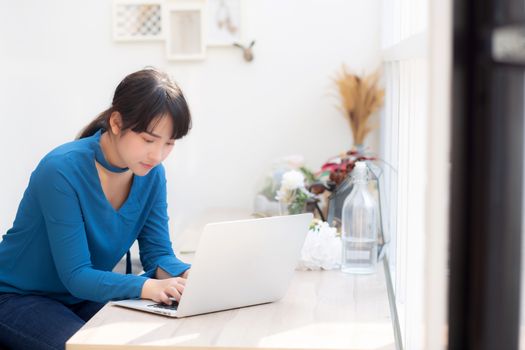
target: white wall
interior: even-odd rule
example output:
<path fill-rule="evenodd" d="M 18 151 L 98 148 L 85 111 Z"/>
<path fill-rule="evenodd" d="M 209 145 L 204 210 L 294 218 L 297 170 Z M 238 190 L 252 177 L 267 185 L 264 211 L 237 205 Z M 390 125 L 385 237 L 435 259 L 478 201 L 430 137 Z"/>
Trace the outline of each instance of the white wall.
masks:
<path fill-rule="evenodd" d="M 332 79 L 343 62 L 358 72 L 368 72 L 379 65 L 380 0 L 246 0 L 245 5 L 245 35 L 248 40 L 255 39 L 255 60 L 251 63 L 243 62 L 239 48 L 209 48 L 205 62 L 170 62 L 165 59 L 163 43 L 158 42 L 116 43 L 111 40 L 111 2 L 104 0 L 16 0 L 0 0 L 0 124 L 2 128 L 0 140 L 1 177 L 0 186 L 0 235 L 11 226 L 18 204 L 31 172 L 41 157 L 54 147 L 69 140 L 99 112 L 108 107 L 116 84 L 127 74 L 150 64 L 168 71 L 184 90 L 194 117 L 194 128 L 187 138 L 177 144 L 173 153 L 165 163 L 168 173 L 171 226 L 174 237 L 200 212 L 209 207 L 219 206 L 251 208 L 254 194 L 262 177 L 274 159 L 289 154 L 303 154 L 309 167 L 316 169 L 329 157 L 352 146 L 350 128 L 336 109 L 337 100 Z"/>

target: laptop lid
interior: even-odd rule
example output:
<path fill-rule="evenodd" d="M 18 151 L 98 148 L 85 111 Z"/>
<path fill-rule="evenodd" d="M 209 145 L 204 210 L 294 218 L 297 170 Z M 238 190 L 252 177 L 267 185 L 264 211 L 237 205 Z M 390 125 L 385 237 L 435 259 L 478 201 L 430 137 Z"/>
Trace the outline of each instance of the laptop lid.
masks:
<path fill-rule="evenodd" d="M 114 305 L 175 317 L 182 317 L 230 309 L 276 301 L 284 296 L 299 260 L 302 247 L 312 218 L 312 213 L 215 223 L 206 225 L 203 231 L 187 282 L 180 303 L 171 307 L 156 303 L 150 300 L 125 300 L 113 302 Z"/>

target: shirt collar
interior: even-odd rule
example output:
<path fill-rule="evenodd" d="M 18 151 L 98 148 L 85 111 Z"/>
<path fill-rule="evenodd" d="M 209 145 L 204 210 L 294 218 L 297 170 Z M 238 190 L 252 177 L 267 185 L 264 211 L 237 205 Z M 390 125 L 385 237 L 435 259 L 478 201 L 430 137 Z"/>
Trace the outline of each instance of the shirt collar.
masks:
<path fill-rule="evenodd" d="M 112 172 L 119 173 L 125 172 L 126 171 L 130 169 L 128 168 L 122 168 L 111 165 L 106 159 L 103 153 L 102 149 L 100 145 L 100 138 L 102 134 L 102 133 L 106 131 L 103 129 L 99 129 L 94 135 L 96 141 L 95 144 L 95 157 L 96 161 L 106 169 Z"/>

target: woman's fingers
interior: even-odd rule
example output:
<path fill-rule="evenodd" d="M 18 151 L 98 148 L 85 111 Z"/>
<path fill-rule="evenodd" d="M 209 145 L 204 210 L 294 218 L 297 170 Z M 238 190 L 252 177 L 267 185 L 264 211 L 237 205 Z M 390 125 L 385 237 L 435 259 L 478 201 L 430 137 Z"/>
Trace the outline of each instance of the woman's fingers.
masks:
<path fill-rule="evenodd" d="M 170 295 L 173 299 L 174 298 L 177 302 L 180 301 L 181 293 L 177 288 L 176 286 L 171 286 L 166 290 L 166 294 Z"/>
<path fill-rule="evenodd" d="M 184 291 L 186 280 L 183 278 L 170 278 L 172 279 L 160 280 L 156 280 L 159 282 L 158 286 L 162 288 L 158 291 L 158 295 L 159 301 L 170 306 L 174 300 L 178 302 L 180 300 L 181 296 Z"/>
<path fill-rule="evenodd" d="M 177 277 L 175 279 L 177 283 L 184 285 L 186 284 L 186 280 L 185 278 Z"/>
<path fill-rule="evenodd" d="M 182 294 L 184 292 L 185 286 L 182 284 L 177 284 L 175 287 L 180 294 Z"/>
<path fill-rule="evenodd" d="M 172 300 L 170 299 L 170 295 L 169 295 L 166 293 L 161 291 L 160 294 L 160 302 L 164 303 L 165 304 L 170 305 L 172 304 Z"/>

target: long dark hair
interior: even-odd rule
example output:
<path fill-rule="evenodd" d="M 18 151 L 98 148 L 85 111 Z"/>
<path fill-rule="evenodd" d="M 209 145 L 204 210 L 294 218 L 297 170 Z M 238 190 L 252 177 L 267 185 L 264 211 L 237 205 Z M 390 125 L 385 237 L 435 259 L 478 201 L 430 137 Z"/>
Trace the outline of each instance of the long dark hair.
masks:
<path fill-rule="evenodd" d="M 173 123 L 172 139 L 179 139 L 186 135 L 191 128 L 191 116 L 188 106 L 181 90 L 169 77 L 166 73 L 157 70 L 153 68 L 147 68 L 128 75 L 120 82 L 115 91 L 111 107 L 99 114 L 93 121 L 83 128 L 78 137 L 79 139 L 91 136 L 102 128 L 109 130 L 109 116 L 116 111 L 121 114 L 122 121 L 121 130 L 130 129 L 135 132 L 150 131 L 156 118 L 166 115 L 171 116 Z"/>

